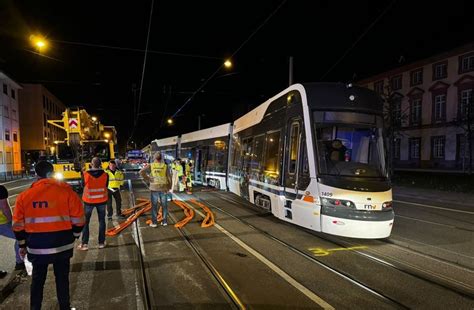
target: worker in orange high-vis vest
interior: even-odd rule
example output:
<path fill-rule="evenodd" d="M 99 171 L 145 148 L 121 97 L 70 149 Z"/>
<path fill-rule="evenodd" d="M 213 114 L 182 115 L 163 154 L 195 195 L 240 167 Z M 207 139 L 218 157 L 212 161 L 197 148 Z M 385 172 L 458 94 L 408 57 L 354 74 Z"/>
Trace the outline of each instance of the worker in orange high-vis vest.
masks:
<path fill-rule="evenodd" d="M 82 235 L 82 244 L 77 248 L 81 250 L 88 250 L 89 232 L 89 223 L 94 208 L 98 209 L 97 210 L 99 221 L 99 226 L 98 245 L 99 249 L 103 249 L 106 245 L 105 238 L 106 225 L 105 220 L 106 207 L 108 199 L 108 192 L 107 192 L 109 176 L 102 168 L 102 164 L 100 158 L 94 157 L 91 161 L 91 168 L 83 173 L 83 182 L 84 186 L 82 199 L 84 203 L 86 223 Z"/>
<path fill-rule="evenodd" d="M 31 309 L 40 309 L 43 297 L 43 290 L 49 264 L 53 264 L 56 283 L 57 296 L 60 309 L 70 309 L 69 280 L 70 259 L 73 255 L 74 241 L 79 237 L 85 222 L 83 209 L 81 200 L 68 184 L 50 178 L 53 172 L 53 165 L 46 161 L 39 161 L 35 168 L 36 173 L 39 179 L 32 184 L 30 188 L 20 194 L 17 198 L 13 216 L 13 228 L 20 247 L 20 254 L 23 258 L 27 254 L 33 266 L 30 300 Z"/>

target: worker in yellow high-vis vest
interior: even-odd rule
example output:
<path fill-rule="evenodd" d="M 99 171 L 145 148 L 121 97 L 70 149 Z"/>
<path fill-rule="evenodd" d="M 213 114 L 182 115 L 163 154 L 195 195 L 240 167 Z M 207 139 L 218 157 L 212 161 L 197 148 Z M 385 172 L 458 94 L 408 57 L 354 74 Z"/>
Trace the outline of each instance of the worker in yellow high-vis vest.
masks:
<path fill-rule="evenodd" d="M 108 175 L 109 178 L 108 187 L 107 215 L 108 220 L 112 220 L 113 210 L 112 206 L 113 202 L 112 200 L 115 199 L 116 209 L 116 216 L 123 218 L 123 216 L 121 213 L 121 206 L 122 202 L 120 190 L 123 185 L 124 181 L 124 175 L 122 171 L 118 169 L 116 161 L 111 160 L 108 167 L 105 171 Z"/>
<path fill-rule="evenodd" d="M 14 233 L 12 229 L 12 213 L 8 201 L 8 192 L 5 186 L 0 185 L 0 236 L 3 236 L 7 238 L 12 239 L 16 241 Z M 19 253 L 19 247 L 18 242 L 14 242 L 16 261 L 15 270 L 22 270 L 26 268 L 21 257 Z M 0 279 L 6 276 L 7 272 L 3 270 L 0 270 Z"/>
<path fill-rule="evenodd" d="M 187 195 L 188 194 L 192 194 L 192 163 L 190 159 L 189 158 L 186 162 L 185 167 L 185 175 L 186 183 L 185 181 Z"/>
<path fill-rule="evenodd" d="M 159 201 L 163 211 L 162 214 L 163 219 L 161 224 L 166 227 L 167 223 L 167 218 L 168 210 L 167 205 L 171 187 L 171 174 L 168 166 L 162 158 L 161 152 L 155 154 L 153 162 L 142 169 L 139 173 L 148 184 L 149 182 L 149 188 L 151 193 L 152 213 L 152 222 L 149 227 L 157 227 L 158 201 Z"/>

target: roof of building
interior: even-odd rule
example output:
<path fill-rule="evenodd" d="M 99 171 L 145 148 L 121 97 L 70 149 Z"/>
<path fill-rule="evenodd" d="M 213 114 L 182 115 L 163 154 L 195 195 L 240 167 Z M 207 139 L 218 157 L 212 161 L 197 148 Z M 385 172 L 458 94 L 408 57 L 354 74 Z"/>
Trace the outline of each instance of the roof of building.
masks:
<path fill-rule="evenodd" d="M 397 67 L 369 77 L 358 81 L 355 84 L 362 85 L 388 77 L 397 75 L 401 73 L 422 67 L 428 64 L 437 62 L 453 56 L 468 53 L 474 51 L 474 42 L 457 48 L 426 58 Z"/>
<path fill-rule="evenodd" d="M 11 78 L 3 72 L 1 70 L 0 73 L 0 79 L 5 79 L 9 81 L 18 89 L 22 89 L 22 87 L 16 82 Z"/>

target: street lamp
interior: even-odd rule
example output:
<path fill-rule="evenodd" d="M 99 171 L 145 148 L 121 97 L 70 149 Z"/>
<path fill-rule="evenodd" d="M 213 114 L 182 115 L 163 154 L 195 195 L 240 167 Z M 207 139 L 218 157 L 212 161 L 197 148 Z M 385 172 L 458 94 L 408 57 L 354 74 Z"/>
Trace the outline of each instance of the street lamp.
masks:
<path fill-rule="evenodd" d="M 47 48 L 48 44 L 47 40 L 42 36 L 40 35 L 30 35 L 30 40 L 32 44 L 40 53 L 45 49 Z"/>
<path fill-rule="evenodd" d="M 233 65 L 230 59 L 227 59 L 224 63 L 225 68 L 230 69 L 232 66 Z"/>
<path fill-rule="evenodd" d="M 172 126 L 174 122 L 172 118 L 168 118 L 167 120 L 167 124 L 171 126 L 171 124 Z"/>
<path fill-rule="evenodd" d="M 97 121 L 97 117 L 93 116 L 92 119 L 92 121 L 96 122 Z"/>

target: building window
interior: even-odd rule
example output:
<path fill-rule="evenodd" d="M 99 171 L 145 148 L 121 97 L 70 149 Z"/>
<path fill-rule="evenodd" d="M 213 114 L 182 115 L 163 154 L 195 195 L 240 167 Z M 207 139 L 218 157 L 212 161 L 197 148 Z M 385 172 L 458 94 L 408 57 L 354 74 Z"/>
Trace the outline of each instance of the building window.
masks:
<path fill-rule="evenodd" d="M 402 87 L 402 75 L 400 75 L 392 77 L 391 81 L 391 85 L 392 91 L 400 90 Z"/>
<path fill-rule="evenodd" d="M 9 108 L 6 106 L 4 106 L 4 116 L 7 118 L 9 118 Z"/>
<path fill-rule="evenodd" d="M 16 98 L 16 93 L 14 89 L 11 89 L 11 98 L 14 99 Z"/>
<path fill-rule="evenodd" d="M 3 153 L 4 152 L 0 151 L 0 164 L 4 164 L 4 160 Z"/>
<path fill-rule="evenodd" d="M 8 95 L 8 88 L 7 84 L 3 84 L 3 93 L 7 95 Z"/>
<path fill-rule="evenodd" d="M 46 98 L 43 94 L 42 99 L 43 97 L 43 109 L 47 108 L 46 107 Z"/>
<path fill-rule="evenodd" d="M 411 105 L 410 118 L 410 124 L 413 125 L 418 125 L 421 123 L 422 103 L 422 99 L 420 98 L 414 98 L 416 99 L 412 99 Z"/>
<path fill-rule="evenodd" d="M 445 119 L 446 103 L 446 94 L 441 94 L 434 96 L 434 120 L 437 121 L 441 121 Z"/>
<path fill-rule="evenodd" d="M 420 158 L 420 154 L 421 138 L 411 138 L 409 141 L 410 154 L 410 158 L 413 159 L 418 159 Z"/>
<path fill-rule="evenodd" d="M 423 69 L 417 69 L 419 70 L 412 71 L 410 75 L 411 77 L 411 86 L 418 85 L 423 83 Z"/>
<path fill-rule="evenodd" d="M 447 77 L 447 60 L 446 62 L 438 63 L 433 65 L 433 80 L 435 80 L 442 79 Z"/>
<path fill-rule="evenodd" d="M 393 158 L 396 159 L 400 159 L 400 153 L 401 139 L 399 138 L 395 138 L 393 145 Z"/>
<path fill-rule="evenodd" d="M 18 137 L 17 132 L 13 132 L 13 140 L 14 142 L 18 142 Z"/>
<path fill-rule="evenodd" d="M 461 56 L 460 55 L 459 68 L 460 68 L 459 71 L 461 73 L 469 72 L 474 70 L 474 53 L 473 53 L 465 55 Z"/>
<path fill-rule="evenodd" d="M 9 130 L 5 130 L 5 141 L 10 141 L 10 131 Z"/>
<path fill-rule="evenodd" d="M 6 164 L 11 164 L 12 162 L 12 153 L 10 152 L 6 152 Z"/>
<path fill-rule="evenodd" d="M 432 137 L 432 158 L 441 159 L 443 159 L 445 154 L 445 137 L 443 136 L 435 136 L 437 137 Z"/>
<path fill-rule="evenodd" d="M 16 115 L 17 111 L 14 109 L 12 109 L 12 117 L 10 117 L 14 120 L 16 120 Z"/>
<path fill-rule="evenodd" d="M 473 99 L 472 92 L 473 94 L 473 89 L 464 89 L 466 90 L 462 90 L 460 94 L 460 109 L 461 117 L 467 116 L 469 105 L 471 103 L 470 110 L 469 108 L 471 114 L 473 112 L 472 109 L 474 105 L 471 102 Z"/>
<path fill-rule="evenodd" d="M 383 94 L 384 90 L 384 82 L 383 80 L 381 81 L 375 82 L 374 85 L 374 91 L 380 94 Z"/>

